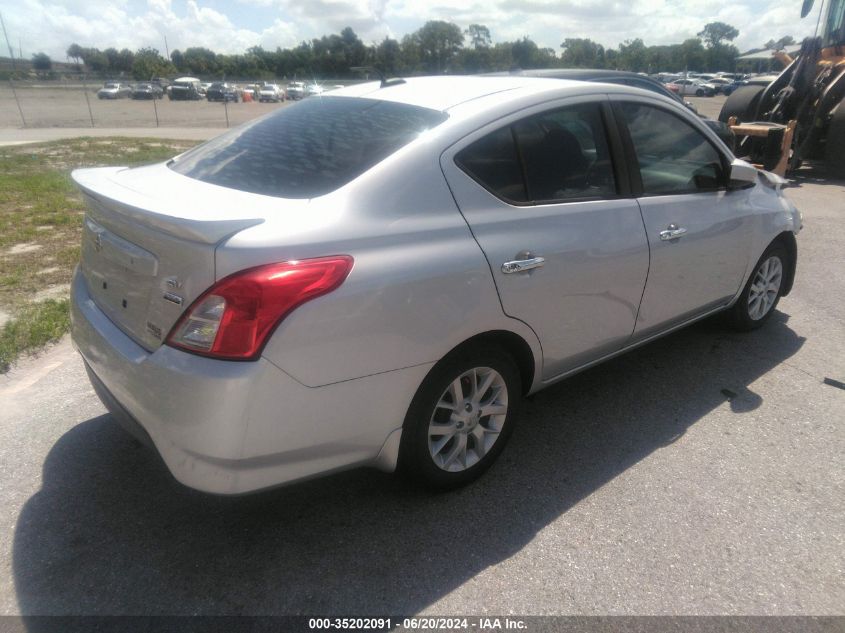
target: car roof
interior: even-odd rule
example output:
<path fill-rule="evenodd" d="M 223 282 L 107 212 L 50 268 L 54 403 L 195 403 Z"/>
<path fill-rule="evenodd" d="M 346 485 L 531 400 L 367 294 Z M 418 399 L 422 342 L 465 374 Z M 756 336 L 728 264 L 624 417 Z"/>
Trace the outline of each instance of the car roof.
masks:
<path fill-rule="evenodd" d="M 661 81 L 647 75 L 628 71 L 601 69 L 539 69 L 535 70 L 518 71 L 525 76 L 555 78 L 585 81 L 619 83 L 618 79 L 636 81 L 640 85 L 647 84 L 656 88 L 663 94 L 669 92 Z M 624 85 L 636 85 L 626 81 Z"/>
<path fill-rule="evenodd" d="M 502 76 L 506 75 L 513 76 L 535 77 L 578 80 L 582 81 L 589 80 L 593 81 L 612 78 L 635 78 L 655 81 L 646 75 L 642 75 L 636 72 L 607 69 L 565 68 L 548 68 L 544 69 L 523 69 L 511 71 L 507 73 L 491 73 L 490 76 Z"/>
<path fill-rule="evenodd" d="M 407 78 L 402 82 L 383 87 L 380 82 L 369 82 L 331 91 L 332 95 L 370 98 L 396 102 L 443 111 L 448 110 L 465 103 L 493 96 L 503 99 L 514 98 L 531 93 L 550 92 L 568 88 L 574 93 L 585 92 L 583 82 L 554 79 L 517 76 L 435 76 Z"/>

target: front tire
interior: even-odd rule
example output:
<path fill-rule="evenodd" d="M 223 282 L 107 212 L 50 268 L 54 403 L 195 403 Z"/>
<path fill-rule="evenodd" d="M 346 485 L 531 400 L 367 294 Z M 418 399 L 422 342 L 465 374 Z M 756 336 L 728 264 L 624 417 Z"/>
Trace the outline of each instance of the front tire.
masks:
<path fill-rule="evenodd" d="M 413 399 L 404 422 L 399 459 L 399 470 L 417 482 L 431 488 L 445 490 L 463 486 L 478 478 L 489 468 L 504 448 L 516 422 L 522 391 L 522 381 L 516 365 L 511 356 L 496 348 L 485 347 L 470 349 L 442 360 L 426 377 Z"/>
<path fill-rule="evenodd" d="M 740 331 L 750 331 L 761 327 L 771 318 L 782 294 L 788 272 L 793 263 L 787 250 L 781 243 L 774 243 L 768 247 L 758 261 L 741 294 L 729 313 L 729 321 L 734 328 Z"/>

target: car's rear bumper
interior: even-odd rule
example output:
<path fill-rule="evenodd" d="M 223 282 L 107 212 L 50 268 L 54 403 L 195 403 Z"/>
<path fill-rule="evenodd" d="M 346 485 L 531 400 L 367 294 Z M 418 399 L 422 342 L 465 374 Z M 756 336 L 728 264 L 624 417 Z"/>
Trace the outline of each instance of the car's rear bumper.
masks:
<path fill-rule="evenodd" d="M 177 480 L 188 486 L 212 493 L 237 494 L 269 487 L 360 464 L 372 463 L 388 470 L 395 466 L 398 433 L 412 395 L 431 366 L 420 366 L 315 388 L 306 387 L 263 358 L 253 362 L 220 361 L 186 353 L 164 345 L 151 353 L 139 346 L 106 317 L 90 297 L 82 275 L 75 274 L 72 289 L 72 337 L 87 366 L 97 393 L 116 418 L 140 439 L 148 438 Z"/>

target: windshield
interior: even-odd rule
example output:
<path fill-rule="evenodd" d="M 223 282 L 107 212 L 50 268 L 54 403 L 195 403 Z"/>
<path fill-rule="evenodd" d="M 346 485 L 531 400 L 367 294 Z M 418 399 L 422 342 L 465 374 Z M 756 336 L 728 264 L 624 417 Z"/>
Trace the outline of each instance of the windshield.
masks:
<path fill-rule="evenodd" d="M 827 14 L 825 21 L 825 27 L 823 33 L 823 46 L 829 46 L 845 44 L 845 0 L 830 0 L 828 5 Z"/>
<path fill-rule="evenodd" d="M 201 181 L 243 191 L 286 198 L 309 198 L 327 194 L 349 182 L 427 130 L 438 125 L 448 118 L 447 113 L 410 105 L 364 98 L 325 97 L 309 99 L 280 110 L 212 140 L 186 153 L 168 165 L 176 172 Z"/>
<path fill-rule="evenodd" d="M 106 85 L 105 83 L 105 88 L 110 89 L 114 89 L 118 88 L 118 84 L 111 83 L 107 83 Z"/>

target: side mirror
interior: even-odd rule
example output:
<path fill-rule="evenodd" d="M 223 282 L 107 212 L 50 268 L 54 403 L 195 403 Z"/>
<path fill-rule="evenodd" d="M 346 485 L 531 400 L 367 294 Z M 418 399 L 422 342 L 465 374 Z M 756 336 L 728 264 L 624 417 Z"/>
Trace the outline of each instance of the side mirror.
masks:
<path fill-rule="evenodd" d="M 734 159 L 730 165 L 729 184 L 729 189 L 741 189 L 750 187 L 757 183 L 759 170 L 752 165 L 740 159 Z"/>

